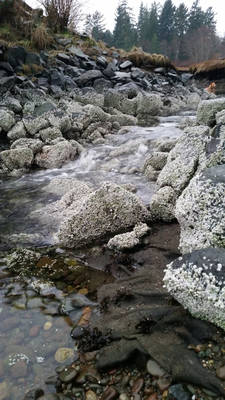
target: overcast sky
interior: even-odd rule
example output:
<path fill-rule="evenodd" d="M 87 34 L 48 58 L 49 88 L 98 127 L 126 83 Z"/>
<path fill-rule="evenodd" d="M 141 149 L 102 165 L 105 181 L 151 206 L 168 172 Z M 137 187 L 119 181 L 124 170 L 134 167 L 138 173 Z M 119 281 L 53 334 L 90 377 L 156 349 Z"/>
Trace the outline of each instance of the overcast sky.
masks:
<path fill-rule="evenodd" d="M 105 18 L 106 27 L 111 30 L 113 29 L 115 12 L 118 4 L 118 0 L 84 0 L 85 7 L 85 13 L 92 13 L 97 10 L 103 14 Z M 217 31 L 220 36 L 224 36 L 225 32 L 225 5 L 224 0 L 200 0 L 200 5 L 204 11 L 211 6 L 216 14 L 217 26 Z M 128 0 L 128 4 L 133 10 L 135 16 L 137 16 L 141 1 L 142 0 Z M 39 6 L 38 0 L 26 0 L 27 3 L 32 6 Z M 188 8 L 190 8 L 194 0 L 184 0 L 183 1 Z M 153 1 L 149 0 L 147 1 L 143 0 L 143 3 L 149 7 Z M 177 7 L 183 0 L 178 0 L 173 0 L 173 2 Z M 165 0 L 159 0 L 159 3 L 163 4 Z"/>

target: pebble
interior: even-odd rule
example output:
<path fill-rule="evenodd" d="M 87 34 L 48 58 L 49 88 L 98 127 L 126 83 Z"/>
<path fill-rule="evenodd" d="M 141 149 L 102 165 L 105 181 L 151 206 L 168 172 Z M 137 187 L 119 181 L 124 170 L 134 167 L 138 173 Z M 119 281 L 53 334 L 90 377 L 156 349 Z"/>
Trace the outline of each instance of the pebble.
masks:
<path fill-rule="evenodd" d="M 21 378 L 26 376 L 27 374 L 27 365 L 25 361 L 21 360 L 19 361 L 17 361 L 12 367 L 11 365 L 10 371 L 11 375 L 15 378 Z"/>
<path fill-rule="evenodd" d="M 191 400 L 191 394 L 187 392 L 182 384 L 176 384 L 171 386 L 168 391 L 169 395 L 172 395 L 175 400 L 181 400 L 179 399 L 186 400 Z"/>
<path fill-rule="evenodd" d="M 130 398 L 126 393 L 122 393 L 119 397 L 119 400 L 130 400 Z"/>
<path fill-rule="evenodd" d="M 221 367 L 217 368 L 216 373 L 216 374 L 218 377 L 219 378 L 223 380 L 225 380 L 225 365 L 224 365 Z"/>
<path fill-rule="evenodd" d="M 50 329 L 51 329 L 52 325 L 53 325 L 52 322 L 48 321 L 44 324 L 44 326 L 43 327 L 45 331 L 46 331 Z"/>
<path fill-rule="evenodd" d="M 63 362 L 68 359 L 73 357 L 74 355 L 74 350 L 71 348 L 60 348 L 56 351 L 55 356 L 55 360 L 60 363 Z"/>
<path fill-rule="evenodd" d="M 132 387 L 132 393 L 135 394 L 139 393 L 139 392 L 142 388 L 144 384 L 144 382 L 143 378 L 138 378 L 140 379 L 135 380 Z"/>
<path fill-rule="evenodd" d="M 72 381 L 76 377 L 78 372 L 77 371 L 77 370 L 71 367 L 66 367 L 59 375 L 59 377 L 60 381 L 64 383 L 68 383 Z"/>
<path fill-rule="evenodd" d="M 157 393 L 154 393 L 150 395 L 146 400 L 157 400 L 158 398 Z"/>
<path fill-rule="evenodd" d="M 29 332 L 29 335 L 30 337 L 34 337 L 38 336 L 40 329 L 40 327 L 36 325 L 32 327 L 31 328 Z"/>
<path fill-rule="evenodd" d="M 118 393 L 115 388 L 111 387 L 110 387 L 104 391 L 102 395 L 101 400 L 112 400 L 117 399 L 118 395 Z"/>
<path fill-rule="evenodd" d="M 95 392 L 91 391 L 93 390 L 88 390 L 86 393 L 85 399 L 88 400 L 97 400 L 97 396 L 96 396 Z"/>
<path fill-rule="evenodd" d="M 161 391 L 163 392 L 165 390 L 171 385 L 171 378 L 167 377 L 161 377 L 163 378 L 159 378 L 157 381 L 157 384 L 160 390 Z"/>
<path fill-rule="evenodd" d="M 147 369 L 148 373 L 152 375 L 153 376 L 161 377 L 165 375 L 166 375 L 166 371 L 162 368 L 161 368 L 159 364 L 153 360 L 149 360 L 147 363 Z"/>
<path fill-rule="evenodd" d="M 9 395 L 8 390 L 7 383 L 4 381 L 0 383 L 0 400 L 4 400 L 4 399 L 8 398 L 8 393 Z"/>

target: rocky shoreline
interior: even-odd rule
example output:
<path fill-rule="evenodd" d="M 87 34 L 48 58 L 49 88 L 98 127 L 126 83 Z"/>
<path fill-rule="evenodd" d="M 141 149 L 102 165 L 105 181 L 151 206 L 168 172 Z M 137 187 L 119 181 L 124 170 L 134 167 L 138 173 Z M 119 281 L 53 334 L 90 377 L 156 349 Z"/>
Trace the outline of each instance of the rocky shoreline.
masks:
<path fill-rule="evenodd" d="M 54 245 L 71 251 L 99 247 L 102 260 L 109 251 L 112 257 L 128 258 L 127 263 L 119 262 L 128 278 L 98 288 L 98 313 L 93 312 L 91 303 L 85 304 L 82 321 L 74 325 L 72 335 L 76 343 L 80 343 L 79 358 L 57 369 L 57 374 L 47 382 L 54 385 L 58 394 L 43 394 L 41 388 L 25 394 L 24 400 L 39 399 L 47 400 L 79 398 L 87 400 L 106 399 L 134 400 L 183 399 L 221 399 L 225 397 L 224 380 L 224 342 L 225 244 L 224 197 L 225 99 L 215 97 L 196 87 L 190 74 L 179 74 L 170 66 L 152 67 L 150 71 L 139 69 L 128 60 L 121 60 L 116 52 L 111 59 L 98 47 L 96 56 L 92 58 L 76 47 L 64 42 L 65 51 L 50 59 L 46 53 L 32 54 L 22 48 L 0 49 L 0 79 L 2 99 L 0 103 L 0 174 L 2 181 L 41 169 L 61 168 L 64 164 L 79 158 L 87 145 L 103 145 L 110 135 L 123 134 L 123 126 L 155 126 L 162 115 L 172 115 L 184 110 L 197 109 L 197 120 L 187 119 L 183 122 L 184 133 L 179 139 L 162 141 L 154 152 L 148 155 L 144 163 L 143 172 L 149 181 L 155 181 L 157 189 L 148 205 L 144 204 L 135 192 L 135 186 L 106 182 L 97 189 L 76 179 L 52 179 L 49 190 L 56 191 L 60 199 L 34 212 L 37 217 L 57 226 L 54 239 Z M 174 221 L 178 221 L 180 228 L 179 256 L 177 247 L 172 257 L 164 264 L 148 252 L 155 225 L 164 223 L 173 228 Z M 48 261 L 35 249 L 17 249 L 5 258 L 8 271 L 18 274 L 40 267 L 53 278 L 63 271 L 55 269 L 57 263 Z M 140 248 L 145 252 L 144 270 L 128 273 L 132 256 Z M 140 362 L 142 370 L 120 368 L 133 357 Z M 39 65 L 32 77 L 20 74 L 25 70 L 23 65 Z M 157 245 L 163 253 L 162 234 Z M 156 283 L 152 275 L 157 274 L 157 267 L 161 269 Z M 8 399 L 2 385 L 3 395 L 0 400 Z M 106 368 L 111 372 L 102 374 L 101 370 Z"/>

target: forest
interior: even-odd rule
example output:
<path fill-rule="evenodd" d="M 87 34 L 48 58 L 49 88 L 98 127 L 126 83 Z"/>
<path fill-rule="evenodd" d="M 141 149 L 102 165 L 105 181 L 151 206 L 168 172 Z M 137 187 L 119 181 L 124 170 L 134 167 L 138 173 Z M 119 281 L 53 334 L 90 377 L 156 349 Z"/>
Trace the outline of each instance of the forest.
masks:
<path fill-rule="evenodd" d="M 126 50 L 130 50 L 134 47 L 140 47 L 145 51 L 151 53 L 161 53 L 169 57 L 177 65 L 190 64 L 213 58 L 223 58 L 225 55 L 225 38 L 220 38 L 216 33 L 216 27 L 215 14 L 211 6 L 205 11 L 200 7 L 199 0 L 195 0 L 189 10 L 183 2 L 177 7 L 173 4 L 172 0 L 166 0 L 162 6 L 154 1 L 149 7 L 142 2 L 140 6 L 139 13 L 137 21 L 135 21 L 132 10 L 128 5 L 128 0 L 121 0 L 116 10 L 115 21 L 113 33 L 105 27 L 104 16 L 98 11 L 92 14 L 87 15 L 85 23 L 85 29 L 88 34 L 92 35 L 94 39 L 103 41 L 110 46 Z"/>

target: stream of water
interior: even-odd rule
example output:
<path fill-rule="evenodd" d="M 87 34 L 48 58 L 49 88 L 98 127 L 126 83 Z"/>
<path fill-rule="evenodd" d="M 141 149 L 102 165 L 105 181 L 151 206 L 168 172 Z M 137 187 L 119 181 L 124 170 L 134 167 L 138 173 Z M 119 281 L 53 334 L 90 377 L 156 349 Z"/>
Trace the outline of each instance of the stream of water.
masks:
<path fill-rule="evenodd" d="M 178 116 L 162 117 L 159 126 L 148 128 L 130 127 L 125 130 L 123 134 L 107 136 L 104 144 L 86 147 L 79 158 L 60 169 L 56 169 L 32 172 L 21 177 L 3 181 L 0 185 L 1 194 L 0 211 L 0 250 L 13 247 L 30 245 L 35 246 L 46 246 L 52 243 L 51 232 L 40 224 L 38 220 L 30 216 L 32 212 L 58 199 L 59 195 L 47 192 L 45 188 L 54 177 L 68 178 L 75 178 L 89 183 L 95 187 L 106 181 L 110 181 L 120 184 L 130 183 L 136 186 L 138 195 L 148 205 L 155 188 L 155 184 L 147 180 L 141 171 L 145 160 L 149 154 L 155 150 L 159 141 L 180 137 L 182 132 L 177 126 L 185 114 Z M 45 387 L 46 378 L 53 373 L 55 368 L 63 364 L 56 355 L 58 349 L 67 347 L 72 353 L 72 358 L 76 357 L 76 348 L 73 341 L 70 337 L 72 319 L 60 314 L 59 308 L 65 299 L 78 298 L 84 294 L 90 295 L 94 289 L 87 288 L 88 284 L 79 277 L 79 273 L 66 272 L 66 277 L 62 277 L 49 289 L 44 286 L 42 291 L 35 289 L 35 279 L 30 278 L 25 280 L 20 277 L 9 275 L 3 256 L 0 260 L 0 391 L 0 400 L 22 400 L 26 391 L 34 387 Z M 83 309 L 78 307 L 72 321 L 79 320 Z M 76 260 L 70 261 L 74 265 L 78 265 L 81 271 L 85 267 Z M 105 282 L 106 276 L 98 270 L 97 275 Z M 91 271 L 92 279 L 87 279 L 90 283 L 96 277 L 95 272 Z"/>

